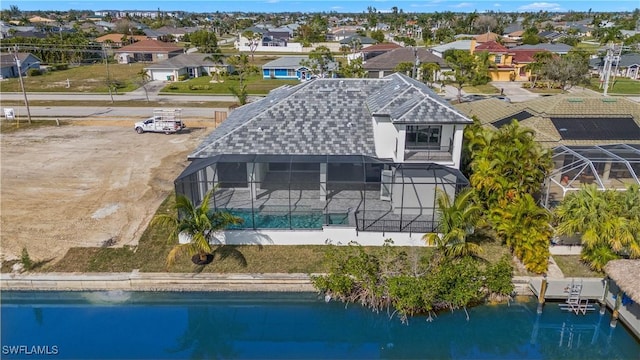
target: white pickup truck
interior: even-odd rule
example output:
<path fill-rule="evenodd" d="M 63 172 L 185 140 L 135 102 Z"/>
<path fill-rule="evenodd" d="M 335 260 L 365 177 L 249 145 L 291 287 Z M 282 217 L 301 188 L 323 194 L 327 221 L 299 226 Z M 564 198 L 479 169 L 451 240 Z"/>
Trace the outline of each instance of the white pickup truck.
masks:
<path fill-rule="evenodd" d="M 155 109 L 153 116 L 143 121 L 136 122 L 134 126 L 135 131 L 139 134 L 146 132 L 163 132 L 167 134 L 178 132 L 186 128 L 186 126 L 183 122 L 181 116 L 181 109 Z"/>

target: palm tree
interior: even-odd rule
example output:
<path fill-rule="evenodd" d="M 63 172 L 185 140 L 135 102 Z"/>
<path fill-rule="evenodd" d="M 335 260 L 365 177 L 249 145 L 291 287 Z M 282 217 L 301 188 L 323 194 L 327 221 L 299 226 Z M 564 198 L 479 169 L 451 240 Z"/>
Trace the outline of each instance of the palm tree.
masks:
<path fill-rule="evenodd" d="M 553 230 L 550 226 L 551 214 L 545 209 L 537 205 L 533 197 L 529 193 L 522 196 L 518 196 L 504 206 L 494 208 L 490 216 L 494 223 L 496 232 L 513 252 L 523 263 L 528 270 L 538 273 L 543 273 L 547 271 L 549 254 L 549 245 Z"/>
<path fill-rule="evenodd" d="M 482 208 L 475 203 L 473 189 L 467 188 L 459 193 L 452 204 L 448 194 L 444 192 L 440 192 L 437 199 L 438 207 L 438 217 L 439 221 L 438 230 L 439 233 L 430 233 L 423 235 L 422 239 L 429 245 L 434 245 L 448 257 L 478 256 L 483 250 L 480 245 L 469 240 L 475 232 L 476 226 L 480 224 L 481 218 Z"/>
<path fill-rule="evenodd" d="M 229 89 L 238 99 L 240 105 L 245 105 L 247 101 L 248 97 L 248 93 L 246 89 L 246 85 L 243 81 L 249 66 L 249 59 L 247 55 L 243 53 L 233 56 L 229 57 L 228 62 L 229 64 L 234 65 L 239 76 L 239 88 L 229 87 Z"/>
<path fill-rule="evenodd" d="M 141 69 L 137 74 L 138 77 L 143 89 L 144 89 L 145 94 L 147 102 L 149 102 L 150 101 L 146 85 L 150 80 L 150 77 L 148 73 L 145 69 Z"/>
<path fill-rule="evenodd" d="M 530 77 L 532 82 L 530 87 L 535 88 L 536 81 L 538 80 L 539 76 L 541 76 L 543 68 L 548 61 L 553 58 L 553 54 L 549 51 L 543 51 L 537 53 L 533 55 L 534 62 L 529 63 L 525 67 L 526 70 L 530 71 L 531 76 Z"/>
<path fill-rule="evenodd" d="M 422 77 L 422 81 L 426 83 L 433 88 L 433 84 L 437 78 L 437 74 L 440 70 L 440 65 L 437 63 L 424 63 L 420 65 L 420 70 Z"/>
<path fill-rule="evenodd" d="M 222 65 L 224 62 L 224 56 L 219 48 L 217 48 L 210 54 L 209 54 L 203 58 L 203 61 L 210 61 L 214 63 L 214 65 Z M 213 72 L 216 74 L 211 77 L 215 76 L 215 82 L 219 81 L 220 72 L 220 68 L 215 68 L 217 69 Z"/>
<path fill-rule="evenodd" d="M 344 58 L 346 58 L 348 53 L 351 51 L 351 47 L 345 44 L 344 44 L 340 46 L 339 50 L 343 55 Z"/>
<path fill-rule="evenodd" d="M 170 228 L 171 232 L 169 236 L 170 240 L 175 241 L 181 234 L 189 239 L 189 243 L 178 244 L 173 247 L 167 256 L 167 266 L 174 264 L 178 255 L 187 254 L 191 255 L 195 263 L 206 264 L 213 260 L 211 243 L 214 239 L 215 233 L 234 225 L 241 224 L 243 220 L 225 211 L 211 211 L 209 205 L 211 198 L 216 190 L 215 186 L 204 197 L 200 206 L 195 206 L 190 199 L 183 195 L 176 195 L 175 214 L 160 214 L 155 216 L 150 224 Z M 242 257 L 240 261 L 246 263 Z"/>
<path fill-rule="evenodd" d="M 601 271 L 606 261 L 625 255 L 634 258 L 640 258 L 640 207 L 637 202 L 640 197 L 637 186 L 630 186 L 624 193 L 610 190 L 604 191 L 599 191 L 595 185 L 585 186 L 585 187 L 576 193 L 568 195 L 555 210 L 557 224 L 556 231 L 558 235 L 569 235 L 580 234 L 583 246 L 582 258 L 595 269 Z"/>

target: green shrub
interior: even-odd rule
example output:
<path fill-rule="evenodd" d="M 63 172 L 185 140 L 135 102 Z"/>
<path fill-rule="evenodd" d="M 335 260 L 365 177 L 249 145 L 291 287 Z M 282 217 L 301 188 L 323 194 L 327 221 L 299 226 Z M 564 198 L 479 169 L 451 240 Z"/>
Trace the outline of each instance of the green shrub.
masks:
<path fill-rule="evenodd" d="M 179 81 L 183 81 L 188 79 L 188 75 L 186 74 L 182 74 L 184 75 L 179 75 L 178 78 Z"/>
<path fill-rule="evenodd" d="M 211 86 L 207 84 L 201 84 L 197 85 L 191 84 L 190 86 L 189 84 L 189 89 L 192 90 L 210 90 L 211 88 Z"/>
<path fill-rule="evenodd" d="M 507 296 L 513 292 L 514 288 L 512 277 L 513 267 L 507 255 L 494 264 L 489 266 L 488 267 L 485 272 L 485 279 L 487 290 L 492 294 Z"/>
<path fill-rule="evenodd" d="M 26 248 L 27 247 L 23 247 L 20 261 L 22 264 L 25 270 L 29 270 L 33 268 L 34 264 L 30 257 Z"/>
<path fill-rule="evenodd" d="M 69 65 L 67 64 L 55 64 L 51 65 L 50 69 L 53 71 L 67 70 L 69 67 Z"/>
<path fill-rule="evenodd" d="M 27 70 L 27 76 L 37 76 L 42 75 L 42 71 L 39 69 L 31 68 Z"/>

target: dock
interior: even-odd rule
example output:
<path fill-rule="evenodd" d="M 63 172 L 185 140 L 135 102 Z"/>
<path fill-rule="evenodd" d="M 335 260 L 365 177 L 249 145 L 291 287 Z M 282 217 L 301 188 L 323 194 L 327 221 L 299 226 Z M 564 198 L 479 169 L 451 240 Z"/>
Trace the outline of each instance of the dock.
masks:
<path fill-rule="evenodd" d="M 587 300 L 591 302 L 602 301 L 605 295 L 605 280 L 600 278 L 564 278 L 562 279 L 547 279 L 546 290 L 544 293 L 544 300 L 567 300 L 572 285 L 581 284 L 580 299 Z M 538 298 L 540 298 L 543 278 L 530 278 L 529 286 L 534 295 Z"/>
<path fill-rule="evenodd" d="M 611 291 L 611 284 L 607 285 L 607 280 L 599 278 L 565 278 L 561 279 L 529 278 L 529 289 L 538 299 L 538 313 L 542 313 L 542 307 L 547 300 L 556 301 L 562 310 L 573 312 L 577 315 L 584 315 L 589 311 L 596 310 L 595 303 L 600 304 L 600 313 L 604 314 L 604 307 L 610 308 L 614 314 L 611 321 L 611 327 L 615 327 L 615 322 L 619 316 L 634 336 L 640 339 L 640 305 L 632 304 L 625 306 L 620 306 L 620 301 L 615 301 L 624 295 L 616 289 L 617 298 Z M 543 293 L 543 299 L 539 296 Z"/>

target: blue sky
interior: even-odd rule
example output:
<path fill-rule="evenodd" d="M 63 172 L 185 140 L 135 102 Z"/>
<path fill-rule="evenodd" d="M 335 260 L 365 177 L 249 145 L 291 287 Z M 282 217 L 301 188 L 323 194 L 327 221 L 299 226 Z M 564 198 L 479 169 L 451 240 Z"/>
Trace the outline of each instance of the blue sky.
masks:
<path fill-rule="evenodd" d="M 406 12 L 442 12 L 446 11 L 461 12 L 485 11 L 490 10 L 506 12 L 545 11 L 555 12 L 572 10 L 577 11 L 605 11 L 609 12 L 630 11 L 636 8 L 640 8 L 640 0 L 609 0 L 589 1 L 575 0 L 541 1 L 505 0 L 417 0 L 413 1 L 407 0 L 394 1 L 390 0 L 345 0 L 341 1 L 323 0 L 178 0 L 171 1 L 159 0 L 133 0 L 129 1 L 109 0 L 98 1 L 94 0 L 77 0 L 73 1 L 55 0 L 1 0 L 1 9 L 8 9 L 11 5 L 15 5 L 21 10 L 56 10 L 65 11 L 70 9 L 85 10 L 153 10 L 171 11 L 180 10 L 194 12 L 219 12 L 242 11 L 267 12 L 298 11 L 303 12 L 365 12 L 369 6 L 375 7 L 378 11 L 388 11 L 394 6 Z"/>

